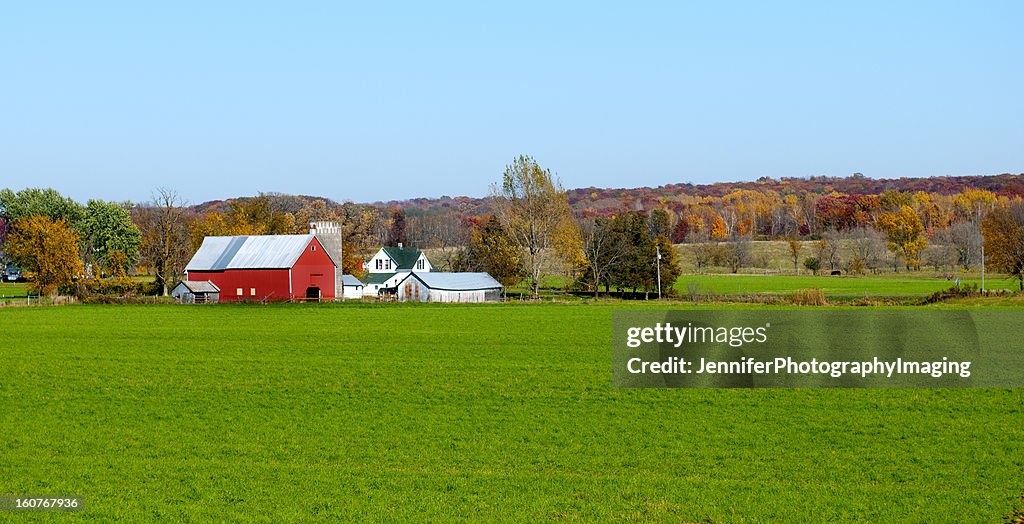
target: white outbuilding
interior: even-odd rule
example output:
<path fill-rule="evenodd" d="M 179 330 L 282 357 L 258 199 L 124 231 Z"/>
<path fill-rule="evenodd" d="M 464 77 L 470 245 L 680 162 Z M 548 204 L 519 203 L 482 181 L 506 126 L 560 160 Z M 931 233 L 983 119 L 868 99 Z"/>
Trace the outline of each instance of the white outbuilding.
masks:
<path fill-rule="evenodd" d="M 364 283 L 353 275 L 345 274 L 343 277 L 343 290 L 342 299 L 360 299 L 363 295 Z"/>
<path fill-rule="evenodd" d="M 467 272 L 426 272 L 422 273 L 412 272 L 397 284 L 396 295 L 400 301 L 467 303 L 496 302 L 500 301 L 502 285 L 487 273 Z"/>

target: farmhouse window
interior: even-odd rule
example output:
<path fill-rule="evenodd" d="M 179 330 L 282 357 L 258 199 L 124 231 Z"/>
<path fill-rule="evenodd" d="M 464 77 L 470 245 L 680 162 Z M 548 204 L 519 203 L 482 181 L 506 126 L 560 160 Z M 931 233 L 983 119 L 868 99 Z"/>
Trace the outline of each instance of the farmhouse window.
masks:
<path fill-rule="evenodd" d="M 417 261 L 417 269 L 424 269 L 424 261 L 425 260 L 421 259 Z"/>
<path fill-rule="evenodd" d="M 381 259 L 377 259 L 376 262 L 376 268 L 377 270 L 381 270 L 382 268 L 382 261 Z"/>
<path fill-rule="evenodd" d="M 314 245 L 309 246 L 311 247 L 311 251 L 314 252 L 316 251 L 316 246 Z"/>
<path fill-rule="evenodd" d="M 236 291 L 236 295 L 238 296 L 242 296 L 244 295 L 243 290 L 242 288 L 237 288 Z"/>
<path fill-rule="evenodd" d="M 256 288 L 251 288 L 250 291 L 250 296 L 256 296 Z"/>

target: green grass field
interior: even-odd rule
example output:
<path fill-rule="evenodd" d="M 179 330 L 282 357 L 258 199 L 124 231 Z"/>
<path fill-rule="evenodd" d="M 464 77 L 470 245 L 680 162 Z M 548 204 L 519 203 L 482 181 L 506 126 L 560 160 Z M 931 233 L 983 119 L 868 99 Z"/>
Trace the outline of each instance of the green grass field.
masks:
<path fill-rule="evenodd" d="M 346 304 L 249 306 L 71 306 L 0 309 L 0 473 L 0 494 L 80 494 L 87 497 L 84 521 L 240 521 L 289 522 L 320 520 L 534 521 L 539 520 L 717 522 L 996 522 L 1024 487 L 1024 392 L 1017 390 L 618 390 L 611 387 L 610 305 L 463 305 Z M 37 521 L 63 520 L 67 515 L 33 514 Z"/>
<path fill-rule="evenodd" d="M 21 282 L 0 282 L 0 301 L 11 300 L 24 300 L 28 295 L 28 284 Z"/>
<path fill-rule="evenodd" d="M 827 294 L 908 295 L 912 294 L 925 295 L 950 288 L 955 283 L 941 278 L 905 277 L 890 275 L 855 277 L 766 275 L 751 275 L 712 274 L 708 275 L 683 275 L 676 281 L 675 290 L 682 295 L 687 295 L 691 283 L 695 283 L 699 292 L 704 293 L 710 292 L 720 294 L 783 293 L 809 288 L 820 288 Z M 1017 290 L 1017 281 L 998 274 L 997 278 L 986 278 L 986 290 Z M 980 278 L 961 278 L 961 285 L 973 284 L 980 285 Z"/>

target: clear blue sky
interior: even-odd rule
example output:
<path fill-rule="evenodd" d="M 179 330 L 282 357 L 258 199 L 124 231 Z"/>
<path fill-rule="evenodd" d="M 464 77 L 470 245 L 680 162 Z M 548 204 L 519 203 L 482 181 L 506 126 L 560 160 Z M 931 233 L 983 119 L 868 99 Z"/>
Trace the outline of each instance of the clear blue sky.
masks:
<path fill-rule="evenodd" d="M 76 198 L 147 200 L 154 186 L 171 186 L 192 202 L 272 191 L 365 201 L 448 195 L 482 196 L 515 154 L 527 153 L 557 173 L 567 187 L 619 187 L 861 172 L 872 177 L 1024 172 L 1024 2 L 773 2 L 681 4 L 510 2 L 501 7 L 482 2 L 343 5 L 339 2 L 188 2 L 6 2 L 0 16 L 0 187 L 51 186 Z"/>

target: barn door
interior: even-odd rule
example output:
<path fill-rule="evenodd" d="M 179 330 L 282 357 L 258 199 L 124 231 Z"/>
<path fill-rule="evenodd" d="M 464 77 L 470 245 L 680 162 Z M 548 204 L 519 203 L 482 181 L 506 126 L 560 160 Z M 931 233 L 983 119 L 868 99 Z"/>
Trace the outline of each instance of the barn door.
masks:
<path fill-rule="evenodd" d="M 305 294 L 305 298 L 309 300 L 319 300 L 321 295 L 320 294 L 320 287 L 308 287 Z"/>

